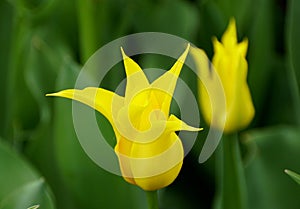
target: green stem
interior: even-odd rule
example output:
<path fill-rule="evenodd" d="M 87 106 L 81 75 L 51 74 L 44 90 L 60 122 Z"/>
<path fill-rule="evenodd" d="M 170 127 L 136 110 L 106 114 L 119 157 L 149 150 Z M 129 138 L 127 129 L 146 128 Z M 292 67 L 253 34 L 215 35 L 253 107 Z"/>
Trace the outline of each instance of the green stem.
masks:
<path fill-rule="evenodd" d="M 99 9 L 99 1 L 97 0 L 77 0 L 77 7 L 79 22 L 80 48 L 81 46 L 81 59 L 82 63 L 86 62 L 91 55 L 98 49 L 99 39 L 99 35 L 97 32 L 97 25 L 98 27 L 97 21 L 99 21 L 96 14 L 97 14 L 97 9 Z"/>
<path fill-rule="evenodd" d="M 296 56 L 295 49 L 297 50 L 296 39 L 298 42 L 298 35 L 296 34 L 299 34 L 298 30 L 294 30 L 298 27 L 298 24 L 296 20 L 297 5 L 299 5 L 299 1 L 289 1 L 287 12 L 288 10 L 288 12 L 286 24 L 287 26 L 285 32 L 286 30 L 286 37 L 287 55 L 288 71 L 288 75 L 290 80 L 289 84 L 290 84 L 292 96 L 294 103 L 294 108 L 296 121 L 298 126 L 300 125 L 300 108 L 299 110 L 300 102 L 300 85 L 299 80 L 300 82 L 300 77 L 299 72 L 297 75 L 297 66 L 299 69 L 299 64 L 298 66 L 296 65 L 300 62 L 297 62 L 298 57 Z"/>
<path fill-rule="evenodd" d="M 219 189 L 221 195 L 219 208 L 224 209 L 246 209 L 247 207 L 246 183 L 244 174 L 243 165 L 240 152 L 238 138 L 237 134 L 223 136 L 222 143 L 222 149 L 220 149 L 219 157 L 220 157 L 218 166 L 217 171 L 220 175 Z"/>
<path fill-rule="evenodd" d="M 159 209 L 158 202 L 158 195 L 157 190 L 155 191 L 146 191 L 148 205 L 148 209 Z"/>
<path fill-rule="evenodd" d="M 295 68 L 294 68 L 292 56 L 290 51 L 289 49 L 288 56 L 288 65 L 289 67 L 288 74 L 290 82 L 289 83 L 293 100 L 294 104 L 294 108 L 295 112 L 297 125 L 300 125 L 300 108 L 299 110 L 300 103 L 299 82 L 298 84 L 297 77 L 295 72 Z"/>
<path fill-rule="evenodd" d="M 16 87 L 17 77 L 20 77 L 21 72 L 20 71 L 21 68 L 19 67 L 22 55 L 23 45 L 24 41 L 26 38 L 26 34 L 28 34 L 28 30 L 29 24 L 26 18 L 21 6 L 17 3 L 14 7 L 14 18 L 13 23 L 11 43 L 8 67 L 8 71 L 6 83 L 7 90 L 6 94 L 5 103 L 6 112 L 4 120 L 5 120 L 4 134 L 6 138 L 14 139 L 13 132 L 13 121 L 15 105 L 16 104 L 15 99 L 16 98 L 11 95 L 15 95 Z"/>

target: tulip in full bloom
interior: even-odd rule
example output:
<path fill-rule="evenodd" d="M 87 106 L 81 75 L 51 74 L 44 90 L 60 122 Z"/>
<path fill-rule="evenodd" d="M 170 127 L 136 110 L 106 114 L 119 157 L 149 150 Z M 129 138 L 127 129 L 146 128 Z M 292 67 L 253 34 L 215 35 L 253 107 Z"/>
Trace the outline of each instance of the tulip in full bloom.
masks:
<path fill-rule="evenodd" d="M 193 131 L 198 131 L 202 129 L 191 127 L 173 115 L 169 115 L 170 106 L 176 83 L 184 62 L 189 50 L 189 45 L 185 51 L 169 71 L 167 71 L 153 82 L 149 82 L 139 65 L 126 55 L 121 48 L 127 79 L 126 89 L 124 97 L 113 92 L 101 88 L 89 87 L 82 90 L 70 89 L 47 95 L 63 97 L 79 101 L 97 110 L 107 118 L 112 126 L 117 140 L 115 148 L 115 152 L 118 157 L 122 175 L 127 182 L 138 186 L 147 191 L 153 191 L 167 186 L 173 182 L 177 176 L 182 166 L 184 155 L 183 147 L 181 141 L 175 132 L 180 130 Z"/>
<path fill-rule="evenodd" d="M 203 72 L 206 76 L 202 77 L 206 80 L 202 83 L 199 81 L 199 92 L 200 104 L 204 118 L 207 123 L 218 128 L 223 128 L 218 126 L 223 123 L 216 122 L 215 124 L 211 124 L 213 111 L 217 112 L 219 119 L 225 121 L 224 132 L 229 133 L 235 132 L 244 128 L 251 122 L 254 116 L 255 112 L 249 89 L 247 82 L 247 76 L 248 66 L 246 56 L 248 45 L 248 40 L 246 39 L 239 43 L 238 44 L 236 26 L 235 21 L 232 19 L 220 42 L 215 37 L 213 40 L 214 54 L 212 62 L 214 69 L 204 68 L 200 69 L 208 72 Z M 220 113 L 220 108 L 212 106 L 210 97 L 219 97 L 220 91 L 216 93 L 212 91 L 213 87 L 218 81 L 217 76 L 222 84 L 226 103 L 225 107 Z M 209 87 L 204 86 L 204 83 Z"/>

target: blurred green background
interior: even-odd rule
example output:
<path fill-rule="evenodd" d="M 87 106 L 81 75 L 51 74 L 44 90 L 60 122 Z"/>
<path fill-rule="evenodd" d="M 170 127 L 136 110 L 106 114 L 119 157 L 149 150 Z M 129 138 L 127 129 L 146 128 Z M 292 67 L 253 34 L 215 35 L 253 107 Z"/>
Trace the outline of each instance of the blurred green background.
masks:
<path fill-rule="evenodd" d="M 300 209 L 300 187 L 283 172 L 286 168 L 300 172 L 300 99 L 299 95 L 300 73 L 300 28 L 298 22 L 300 18 L 300 0 L 143 0 L 84 0 L 70 1 L 48 0 L 0 0 L 0 93 L 1 97 L 0 112 L 0 209 L 9 209 L 25 208 L 39 203 L 42 209 L 63 209 L 100 208 L 125 209 L 146 208 L 146 199 L 142 190 L 125 182 L 121 177 L 108 173 L 93 163 L 86 155 L 77 140 L 72 121 L 72 102 L 62 99 L 46 98 L 44 94 L 67 88 L 72 88 L 82 65 L 98 48 L 115 39 L 133 33 L 151 31 L 170 33 L 186 39 L 200 48 L 205 50 L 210 58 L 213 54 L 211 40 L 212 36 L 221 37 L 231 16 L 236 18 L 240 41 L 244 36 L 249 38 L 249 48 L 247 57 L 249 66 L 248 81 L 251 90 L 256 111 L 255 119 L 247 130 L 240 133 L 242 151 L 248 190 L 248 204 L 250 209 Z M 206 132 L 199 133 L 197 144 L 185 159 L 181 173 L 172 185 L 160 191 L 159 198 L 161 209 L 176 209 L 213 208 L 216 192 L 215 155 L 203 164 L 198 164 L 198 158 Z M 153 66 L 168 69 L 170 65 L 163 65 L 167 60 L 158 64 L 153 58 Z M 195 90 L 196 83 L 191 79 L 190 85 Z M 107 134 L 112 134 L 107 125 Z"/>

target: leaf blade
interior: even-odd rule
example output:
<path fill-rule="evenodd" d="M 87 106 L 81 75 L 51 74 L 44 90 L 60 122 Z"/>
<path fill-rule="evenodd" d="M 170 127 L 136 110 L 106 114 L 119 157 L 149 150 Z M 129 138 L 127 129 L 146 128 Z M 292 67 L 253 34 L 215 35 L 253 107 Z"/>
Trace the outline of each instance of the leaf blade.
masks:
<path fill-rule="evenodd" d="M 300 184 L 300 175 L 290 170 L 287 169 L 283 171 L 290 176 L 293 180 L 299 184 Z"/>

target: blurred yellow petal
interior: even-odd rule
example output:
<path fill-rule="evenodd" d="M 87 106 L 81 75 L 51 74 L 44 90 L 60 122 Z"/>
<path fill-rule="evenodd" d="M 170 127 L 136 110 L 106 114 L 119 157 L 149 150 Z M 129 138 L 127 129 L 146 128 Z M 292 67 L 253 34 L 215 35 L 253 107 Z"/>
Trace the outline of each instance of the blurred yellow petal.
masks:
<path fill-rule="evenodd" d="M 235 19 L 231 18 L 228 26 L 222 37 L 222 43 L 224 44 L 225 48 L 227 48 L 229 49 L 233 47 L 237 44 L 237 35 L 236 24 Z"/>
<path fill-rule="evenodd" d="M 202 115 L 207 124 L 208 124 L 212 127 L 220 129 L 224 127 L 226 115 L 226 109 L 225 94 L 223 86 L 218 72 L 211 63 L 206 54 L 202 49 L 191 47 L 191 54 L 196 65 L 199 77 L 198 82 L 198 89 L 199 94 L 200 106 L 202 111 Z M 221 44 L 219 47 L 223 47 Z"/>
<path fill-rule="evenodd" d="M 240 53 L 242 57 L 246 57 L 247 52 L 248 48 L 248 40 L 246 37 L 242 42 L 238 44 L 238 49 L 239 55 Z"/>
<path fill-rule="evenodd" d="M 210 74 L 210 76 L 204 76 L 202 82 L 199 82 L 199 98 L 203 116 L 207 123 L 218 128 L 223 128 L 223 120 L 225 120 L 224 133 L 230 133 L 235 132 L 247 127 L 252 120 L 255 112 L 249 88 L 247 82 L 247 76 L 248 66 L 246 56 L 248 45 L 248 40 L 244 39 L 241 43 L 237 43 L 237 33 L 235 20 L 231 19 L 227 29 L 222 37 L 222 42 L 220 42 L 215 38 L 213 38 L 214 54 L 212 61 L 212 64 L 215 70 L 204 74 Z M 213 91 L 213 86 L 218 84 L 218 83 L 217 75 L 221 81 L 226 102 L 226 107 L 222 110 L 212 103 L 211 98 L 214 97 L 219 97 L 221 91 Z M 217 123 L 212 124 L 212 111 L 216 111 L 220 118 Z M 209 67 L 199 66 L 199 62 L 196 61 L 200 72 L 201 70 L 205 72 L 210 71 Z M 217 76 L 213 76 L 216 71 Z M 197 57 L 201 57 L 198 54 Z"/>

